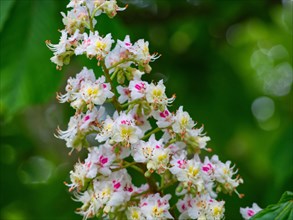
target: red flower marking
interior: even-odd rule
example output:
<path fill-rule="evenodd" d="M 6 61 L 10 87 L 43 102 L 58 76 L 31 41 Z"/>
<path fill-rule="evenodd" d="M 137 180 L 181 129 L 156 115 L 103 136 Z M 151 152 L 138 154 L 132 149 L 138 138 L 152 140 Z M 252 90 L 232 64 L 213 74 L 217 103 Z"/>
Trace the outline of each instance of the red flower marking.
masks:
<path fill-rule="evenodd" d="M 141 90 L 143 88 L 138 84 L 136 84 L 135 87 L 137 90 Z"/>
<path fill-rule="evenodd" d="M 84 121 L 86 121 L 90 119 L 90 116 L 88 114 L 86 117 L 85 115 Z"/>
<path fill-rule="evenodd" d="M 108 158 L 104 157 L 105 156 L 100 156 L 99 160 L 102 165 L 106 164 L 108 162 Z"/>
<path fill-rule="evenodd" d="M 114 188 L 117 189 L 119 189 L 121 185 L 120 182 L 118 182 L 114 184 Z"/>
<path fill-rule="evenodd" d="M 248 216 L 251 217 L 255 214 L 253 210 L 249 209 L 247 212 Z"/>

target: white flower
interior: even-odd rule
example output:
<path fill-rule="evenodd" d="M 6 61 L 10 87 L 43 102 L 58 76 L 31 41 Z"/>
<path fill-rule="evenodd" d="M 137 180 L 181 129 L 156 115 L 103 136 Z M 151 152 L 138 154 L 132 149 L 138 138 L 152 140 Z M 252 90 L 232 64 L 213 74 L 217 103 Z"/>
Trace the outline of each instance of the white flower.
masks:
<path fill-rule="evenodd" d="M 213 199 L 209 199 L 208 204 L 206 216 L 207 219 L 215 219 L 215 220 L 219 219 L 223 219 L 225 210 L 224 206 L 225 202 L 223 201 L 217 201 Z"/>
<path fill-rule="evenodd" d="M 168 202 L 172 195 L 168 194 L 161 198 L 159 194 L 158 193 L 156 194 L 151 194 L 149 195 L 145 198 L 141 199 L 140 203 L 141 211 L 146 218 L 147 219 L 149 220 L 154 219 L 173 219 L 172 215 L 168 211 L 170 207 L 169 202 Z"/>
<path fill-rule="evenodd" d="M 126 213 L 127 219 L 132 220 L 146 220 L 145 216 L 142 214 L 144 213 L 142 213 L 140 208 L 135 206 L 130 206 L 132 207 L 128 207 Z"/>
<path fill-rule="evenodd" d="M 116 0 L 108 0 L 110 1 L 106 1 L 103 5 L 100 5 L 103 7 L 101 7 L 104 13 L 105 13 L 111 18 L 113 18 L 117 13 L 117 11 L 122 11 L 126 9 L 124 8 L 122 8 L 118 7 Z"/>
<path fill-rule="evenodd" d="M 135 125 L 135 122 L 133 118 L 130 114 L 125 114 L 127 113 L 122 112 L 119 117 L 118 116 L 115 120 L 115 128 L 114 128 L 112 140 L 116 142 L 123 142 L 127 144 L 132 144 L 137 143 L 142 136 L 143 134 L 141 130 L 138 126 Z"/>
<path fill-rule="evenodd" d="M 155 110 L 158 108 L 161 110 L 165 109 L 167 105 L 173 102 L 174 100 L 174 98 L 167 98 L 167 97 L 165 93 L 165 87 L 163 83 L 163 80 L 160 80 L 156 85 L 153 83 L 149 84 L 146 91 L 146 99 L 148 103 L 149 103 L 153 106 Z"/>
<path fill-rule="evenodd" d="M 243 218 L 246 220 L 250 219 L 250 218 L 262 210 L 256 203 L 253 203 L 252 207 L 240 208 L 240 212 Z"/>
<path fill-rule="evenodd" d="M 73 55 L 73 48 L 76 47 L 78 41 L 80 37 L 79 30 L 76 30 L 72 36 L 68 38 L 68 32 L 65 30 L 63 30 L 59 32 L 61 32 L 61 36 L 58 44 L 53 44 L 49 41 L 46 41 L 46 44 L 48 48 L 52 51 L 53 51 L 54 56 L 49 59 L 54 63 L 57 64 L 57 68 L 60 69 L 63 65 L 64 64 L 68 64 L 70 61 L 70 56 Z"/>
<path fill-rule="evenodd" d="M 188 161 L 185 157 L 187 153 L 183 150 L 179 156 L 176 155 L 175 154 L 170 162 L 170 164 L 173 166 L 169 169 L 171 173 L 175 175 L 180 182 L 186 182 L 191 184 L 196 187 L 197 192 L 201 192 L 205 189 L 204 182 L 201 171 L 201 164 L 199 160 L 198 156 L 195 155 L 193 159 L 189 160 Z"/>
<path fill-rule="evenodd" d="M 121 103 L 121 104 L 127 101 L 130 101 L 130 94 L 131 92 L 128 87 L 123 87 L 119 85 L 119 87 L 118 85 L 116 89 L 118 90 L 117 91 L 120 95 L 118 99 L 119 103 Z"/>
<path fill-rule="evenodd" d="M 130 96 L 132 100 L 140 99 L 141 98 L 145 96 L 146 95 L 146 91 L 149 85 L 147 82 L 139 80 L 132 80 L 131 82 L 130 80 L 129 87 L 130 92 L 131 90 Z"/>
<path fill-rule="evenodd" d="M 59 55 L 65 52 L 66 52 L 67 49 L 69 49 L 69 42 L 67 38 L 68 36 L 68 34 L 66 30 L 61 30 L 60 33 L 61 31 L 61 36 L 59 40 L 59 43 L 54 45 L 55 44 L 50 43 L 50 41 L 47 41 L 46 44 L 49 49 L 53 52 L 54 52 L 54 55 Z"/>
<path fill-rule="evenodd" d="M 234 166 L 230 168 L 231 162 L 232 161 L 228 161 L 225 163 L 220 162 L 217 155 L 215 155 L 211 158 L 210 162 L 213 164 L 214 168 L 214 174 L 213 178 L 220 184 L 217 189 L 218 190 L 222 190 L 226 193 L 232 193 L 239 184 L 243 182 L 243 181 L 241 178 L 237 177 L 234 179 L 233 180 L 233 175 L 237 173 L 237 169 L 235 172 L 234 170 Z"/>
<path fill-rule="evenodd" d="M 85 161 L 86 166 L 88 171 L 87 176 L 89 178 L 95 178 L 98 173 L 100 173 L 105 176 L 109 176 L 111 173 L 110 167 L 115 159 L 115 154 L 108 150 L 108 148 L 103 145 L 98 146 L 100 147 L 95 147 L 91 148 L 87 158 Z"/>
<path fill-rule="evenodd" d="M 158 141 L 156 140 L 154 135 L 151 135 L 151 136 L 147 142 L 141 140 L 138 144 L 134 145 L 133 146 L 133 157 L 136 162 L 143 162 L 141 163 L 148 162 L 153 157 L 153 153 L 156 146 L 159 148 L 163 147 L 162 146 L 162 141 L 160 140 Z"/>
<path fill-rule="evenodd" d="M 112 208 L 112 207 L 116 207 L 121 205 L 128 201 L 134 191 L 134 187 L 132 183 L 131 182 L 131 178 L 127 172 L 126 169 L 124 169 L 114 172 L 112 172 L 110 176 L 106 177 L 102 177 L 98 180 L 94 181 L 94 189 L 96 193 L 97 196 L 105 206 L 104 208 L 104 212 L 110 212 Z"/>
<path fill-rule="evenodd" d="M 135 58 L 139 64 L 143 66 L 143 65 L 147 65 L 150 61 L 153 61 L 160 57 L 155 54 L 151 55 L 150 56 L 149 49 L 149 44 L 148 42 L 143 40 L 142 38 L 135 43 L 133 47 L 134 47 L 135 53 Z"/>
<path fill-rule="evenodd" d="M 132 55 L 131 50 L 132 52 L 132 44 L 131 44 L 129 36 L 127 35 L 123 41 L 118 40 L 116 45 L 113 50 L 111 50 L 105 58 L 105 65 L 109 70 L 110 73 L 114 72 L 117 69 L 124 69 L 130 66 L 133 62 L 134 61 L 130 61 Z M 112 67 L 115 66 L 115 68 Z"/>
<path fill-rule="evenodd" d="M 142 109 L 142 112 L 139 112 L 138 109 L 137 104 L 136 107 L 135 105 L 130 113 L 132 116 L 134 120 L 135 124 L 136 125 L 140 128 L 143 133 L 144 133 L 152 128 L 150 123 L 148 119 L 150 117 L 145 114 L 144 113 Z"/>
<path fill-rule="evenodd" d="M 188 144 L 192 146 L 195 150 L 200 149 L 207 149 L 206 146 L 207 146 L 207 142 L 210 141 L 210 137 L 206 136 L 204 135 L 206 134 L 202 134 L 204 127 L 203 129 L 203 125 L 201 128 L 197 129 L 189 129 L 184 131 L 184 129 L 183 128 L 181 134 L 185 135 L 184 136 L 185 141 L 186 140 Z"/>
<path fill-rule="evenodd" d="M 110 83 L 105 83 L 105 77 L 103 76 L 99 77 L 94 83 L 90 81 L 85 81 L 81 83 L 81 87 L 80 91 L 81 97 L 88 105 L 89 108 L 92 108 L 94 104 L 95 105 L 103 105 L 107 98 L 111 98 L 115 95 L 111 92 L 111 88 Z"/>
<path fill-rule="evenodd" d="M 81 135 L 79 135 L 78 125 L 79 125 L 81 121 L 82 115 L 76 115 L 71 117 L 69 122 L 68 125 L 68 129 L 64 131 L 63 131 L 58 128 L 57 129 L 58 134 L 56 137 L 60 139 L 62 139 L 66 141 L 66 146 L 69 148 L 75 148 L 80 151 L 83 146 L 82 143 Z"/>
<path fill-rule="evenodd" d="M 86 0 L 70 0 L 70 2 L 67 6 L 67 8 L 71 8 L 69 7 L 73 8 L 77 7 L 83 4 Z"/>
<path fill-rule="evenodd" d="M 84 35 L 84 39 L 81 45 L 76 48 L 75 50 L 75 54 L 77 55 L 85 53 L 90 58 L 95 56 L 97 59 L 101 59 L 105 57 L 109 52 L 111 48 L 112 43 L 114 42 L 112 39 L 111 34 L 107 34 L 104 38 L 98 35 L 100 34 L 96 31 L 93 33 L 94 32 L 90 32 L 89 37 L 85 32 Z"/>
<path fill-rule="evenodd" d="M 174 121 L 174 117 L 172 113 L 171 114 L 167 108 L 165 110 L 161 111 L 154 111 L 153 113 L 153 117 L 157 120 L 156 124 L 157 124 L 159 128 L 165 128 L 171 125 Z"/>
<path fill-rule="evenodd" d="M 107 139 L 113 135 L 114 129 L 114 122 L 111 117 L 110 118 L 107 114 L 107 117 L 105 121 L 103 121 L 103 126 L 99 133 L 97 134 L 96 139 L 97 140 L 100 142 L 106 141 Z"/>
<path fill-rule="evenodd" d="M 151 159 L 147 164 L 148 171 L 149 170 L 157 170 L 155 171 L 159 174 L 164 172 L 167 168 L 169 161 L 170 154 L 170 150 L 167 148 L 165 148 L 161 147 L 157 148 L 158 145 L 157 145 L 153 153 L 153 155 Z"/>
<path fill-rule="evenodd" d="M 78 192 L 79 191 L 84 187 L 87 180 L 86 179 L 87 171 L 88 173 L 86 165 L 83 163 L 79 162 L 75 164 L 74 169 L 75 170 L 70 171 L 70 176 L 71 184 L 65 184 L 70 187 L 69 191 L 71 191 L 76 188 L 77 188 Z"/>
<path fill-rule="evenodd" d="M 179 142 L 181 141 L 173 143 L 168 146 L 168 150 L 169 148 L 171 152 L 171 154 L 180 154 L 180 152 L 184 150 L 186 148 L 186 144 L 183 142 Z"/>
<path fill-rule="evenodd" d="M 57 98 L 61 103 L 75 101 L 73 100 L 77 99 L 80 88 L 83 81 L 89 81 L 94 82 L 96 79 L 93 70 L 90 70 L 85 67 L 84 66 L 81 72 L 77 74 L 75 78 L 70 77 L 67 81 L 66 89 L 66 93 L 64 95 L 60 94 L 57 95 Z"/>
<path fill-rule="evenodd" d="M 82 147 L 86 147 L 87 146 L 87 142 L 85 138 L 89 132 L 98 130 L 98 126 L 102 117 L 103 116 L 105 111 L 104 107 L 102 107 L 98 110 L 96 109 L 88 110 L 86 114 L 81 113 L 73 116 L 70 119 L 67 130 L 63 131 L 58 128 L 57 130 L 58 134 L 56 137 L 62 139 L 66 141 L 66 146 L 69 148 L 77 149 L 79 151 Z"/>
<path fill-rule="evenodd" d="M 99 110 L 96 108 L 91 109 L 93 110 L 88 110 L 86 113 L 83 117 L 80 124 L 79 125 L 79 129 L 84 131 L 89 130 L 90 126 L 93 125 L 94 125 L 93 130 L 97 128 L 95 127 L 99 125 L 99 120 L 97 119 L 101 119 L 103 116 L 105 112 L 105 109 L 102 105 L 99 109 Z"/>
<path fill-rule="evenodd" d="M 146 74 L 145 73 L 136 69 L 134 69 L 133 73 L 132 71 L 133 77 L 133 79 L 136 80 L 140 80 L 142 75 Z"/>
<path fill-rule="evenodd" d="M 61 13 L 63 17 L 62 21 L 65 26 L 66 31 L 70 34 L 73 34 L 77 29 L 80 30 L 81 33 L 85 31 L 84 30 L 86 26 L 86 24 L 89 24 L 89 15 L 87 11 L 86 7 L 82 6 L 76 6 L 76 7 L 72 9 L 73 10 L 67 12 L 67 16 L 65 13 L 61 12 Z M 93 25 L 97 24 L 96 23 L 95 19 L 93 19 Z"/>
<path fill-rule="evenodd" d="M 183 134 L 187 131 L 185 130 L 191 129 L 193 128 L 195 124 L 193 120 L 191 118 L 188 113 L 183 111 L 183 107 L 181 106 L 180 106 L 176 113 L 175 117 L 175 121 L 172 126 L 173 130 L 176 133 Z"/>
<path fill-rule="evenodd" d="M 89 190 L 89 189 L 83 193 L 74 193 L 76 199 L 74 199 L 75 201 L 82 202 L 83 204 L 81 208 L 77 209 L 77 213 L 81 215 L 83 215 L 83 219 L 85 219 L 93 217 L 98 211 L 102 204 L 99 201 L 96 197 L 96 196 L 93 190 Z"/>

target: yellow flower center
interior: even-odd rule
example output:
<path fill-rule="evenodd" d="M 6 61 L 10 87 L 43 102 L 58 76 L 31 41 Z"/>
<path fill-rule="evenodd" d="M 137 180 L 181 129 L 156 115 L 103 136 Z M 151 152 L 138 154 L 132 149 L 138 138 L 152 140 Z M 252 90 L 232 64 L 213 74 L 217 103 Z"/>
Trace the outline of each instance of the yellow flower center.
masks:
<path fill-rule="evenodd" d="M 160 162 L 164 161 L 167 157 L 167 155 L 166 154 L 162 154 L 158 156 L 158 161 Z"/>
<path fill-rule="evenodd" d="M 223 169 L 223 173 L 226 175 L 230 173 L 229 170 L 230 169 L 224 168 Z"/>
<path fill-rule="evenodd" d="M 163 209 L 161 208 L 156 207 L 158 206 L 154 206 L 152 210 L 152 211 L 154 215 L 155 216 L 159 216 L 163 213 Z"/>
<path fill-rule="evenodd" d="M 121 132 L 121 137 L 124 139 L 128 139 L 132 133 L 132 129 L 129 127 L 122 127 Z"/>
<path fill-rule="evenodd" d="M 105 50 L 106 46 L 106 43 L 101 41 L 97 41 L 96 44 L 96 48 L 101 50 Z"/>
<path fill-rule="evenodd" d="M 146 54 L 150 53 L 149 52 L 149 50 L 148 46 L 145 45 L 143 48 L 143 52 Z"/>
<path fill-rule="evenodd" d="M 111 192 L 110 188 L 108 188 L 104 189 L 101 193 L 102 198 L 103 197 L 107 197 L 110 196 Z"/>
<path fill-rule="evenodd" d="M 131 216 L 133 220 L 134 219 L 139 219 L 140 216 L 138 212 L 136 211 L 137 210 L 133 211 Z"/>
<path fill-rule="evenodd" d="M 216 216 L 220 215 L 222 211 L 222 208 L 217 206 L 215 207 L 214 207 L 213 211 L 213 215 Z"/>
<path fill-rule="evenodd" d="M 98 88 L 94 87 L 96 88 L 89 87 L 87 90 L 87 94 L 90 96 L 95 95 L 97 95 L 99 91 Z"/>
<path fill-rule="evenodd" d="M 162 95 L 162 90 L 157 88 L 155 88 L 152 93 L 154 97 L 161 97 Z"/>
<path fill-rule="evenodd" d="M 186 126 L 188 122 L 188 118 L 186 117 L 182 117 L 181 120 L 181 124 L 182 126 Z"/>
<path fill-rule="evenodd" d="M 195 177 L 198 173 L 199 171 L 200 170 L 192 166 L 189 166 L 188 170 L 188 174 L 193 177 Z"/>

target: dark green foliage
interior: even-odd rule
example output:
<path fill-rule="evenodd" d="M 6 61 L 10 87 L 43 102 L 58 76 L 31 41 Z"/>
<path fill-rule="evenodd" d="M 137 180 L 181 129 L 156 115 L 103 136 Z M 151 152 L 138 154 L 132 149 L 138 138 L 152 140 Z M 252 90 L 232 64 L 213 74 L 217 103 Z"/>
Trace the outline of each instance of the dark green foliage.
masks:
<path fill-rule="evenodd" d="M 293 219 L 293 193 L 289 191 L 286 191 L 282 196 L 280 200 L 277 204 L 274 204 L 270 205 L 261 211 L 251 218 L 251 220 L 287 220 Z"/>

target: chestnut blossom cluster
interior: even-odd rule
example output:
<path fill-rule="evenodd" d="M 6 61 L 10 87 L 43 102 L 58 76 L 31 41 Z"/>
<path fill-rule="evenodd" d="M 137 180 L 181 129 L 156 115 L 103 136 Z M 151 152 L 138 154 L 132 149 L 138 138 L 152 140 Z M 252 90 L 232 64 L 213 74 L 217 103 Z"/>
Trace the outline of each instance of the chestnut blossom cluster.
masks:
<path fill-rule="evenodd" d="M 243 181 L 230 161 L 224 162 L 220 161 L 217 155 L 201 159 L 200 154 L 203 150 L 208 152 L 212 151 L 207 145 L 210 138 L 204 132 L 203 126 L 199 127 L 181 105 L 177 110 L 171 110 L 171 106 L 175 99 L 175 95 L 168 97 L 163 80 L 156 82 L 149 82 L 143 79 L 144 75 L 151 72 L 150 63 L 160 57 L 155 53 L 150 55 L 148 42 L 141 39 L 136 42 L 132 43 L 128 35 L 122 40 L 113 41 L 111 34 L 102 35 L 94 29 L 97 22 L 95 18 L 104 13 L 111 18 L 115 16 L 117 12 L 126 9 L 118 6 L 115 0 L 71 0 L 67 6 L 69 10 L 66 14 L 62 12 L 64 28 L 61 32 L 60 42 L 56 44 L 46 41 L 47 45 L 53 52 L 52 62 L 56 64 L 58 69 L 69 63 L 72 56 L 85 55 L 88 59 L 96 59 L 99 71 L 84 67 L 76 75 L 69 78 L 64 93 L 57 94 L 57 99 L 62 103 L 68 102 L 75 111 L 74 115 L 70 118 L 67 129 L 63 130 L 58 127 L 56 136 L 66 142 L 66 146 L 72 151 L 87 151 L 87 157 L 76 163 L 70 174 L 70 182 L 66 184 L 75 197 L 75 201 L 82 203 L 81 207 L 75 211 L 86 219 L 96 217 L 111 219 L 224 219 L 225 202 L 217 198 L 219 193 L 231 194 L 235 192 L 241 198 L 236 189 Z M 166 193 L 173 185 L 177 189 L 171 194 Z M 141 179 L 141 185 L 133 184 L 135 178 Z M 171 200 L 172 196 L 177 198 Z"/>

